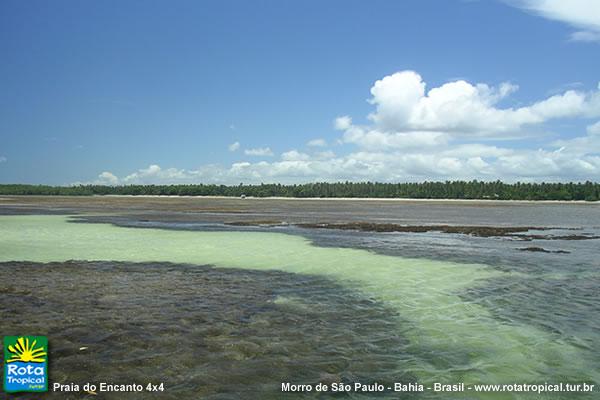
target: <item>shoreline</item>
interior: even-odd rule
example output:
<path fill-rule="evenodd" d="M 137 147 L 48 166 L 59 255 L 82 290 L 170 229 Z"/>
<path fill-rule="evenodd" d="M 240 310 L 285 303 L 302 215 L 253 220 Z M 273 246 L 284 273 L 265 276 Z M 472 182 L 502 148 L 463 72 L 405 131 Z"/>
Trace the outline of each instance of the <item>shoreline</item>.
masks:
<path fill-rule="evenodd" d="M 247 196 L 243 198 L 236 196 L 226 196 L 204 195 L 191 196 L 183 195 L 120 195 L 108 194 L 106 195 L 85 195 L 81 196 L 69 195 L 4 195 L 0 196 L 0 202 L 21 198 L 66 198 L 75 199 L 98 198 L 120 198 L 129 199 L 142 198 L 158 199 L 162 198 L 169 199 L 215 199 L 249 201 L 257 200 L 298 201 L 335 201 L 376 202 L 436 203 L 491 204 L 565 204 L 588 205 L 600 205 L 600 201 L 570 200 L 511 200 L 489 199 L 452 199 L 418 198 L 386 198 L 364 197 L 291 197 L 273 196 L 263 197 Z"/>
<path fill-rule="evenodd" d="M 438 199 L 416 198 L 381 198 L 359 197 L 283 197 L 279 196 L 261 197 L 248 196 L 244 198 L 233 196 L 203 196 L 159 195 L 94 195 L 92 196 L 80 196 L 83 197 L 105 197 L 128 198 L 170 198 L 183 199 L 187 198 L 208 199 L 227 199 L 250 200 L 281 200 L 308 201 L 376 201 L 403 202 L 424 202 L 447 203 L 451 202 L 470 203 L 483 203 L 490 204 L 494 203 L 501 204 L 505 203 L 546 204 L 580 204 L 599 205 L 600 201 L 570 200 L 510 200 L 488 199 Z M 35 197 L 31 195 L 13 196 L 16 197 Z M 61 197 L 80 197 L 78 196 L 58 196 Z"/>

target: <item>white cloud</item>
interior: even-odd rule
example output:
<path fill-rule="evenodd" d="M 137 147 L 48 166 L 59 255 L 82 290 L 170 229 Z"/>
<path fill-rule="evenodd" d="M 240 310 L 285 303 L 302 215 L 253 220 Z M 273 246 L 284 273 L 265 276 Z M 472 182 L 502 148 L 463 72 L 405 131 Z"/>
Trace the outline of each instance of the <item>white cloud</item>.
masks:
<path fill-rule="evenodd" d="M 334 127 L 340 131 L 340 141 L 347 145 L 339 148 L 346 153 L 338 155 L 330 151 L 304 153 L 294 149 L 282 153 L 280 159 L 235 162 L 230 165 L 205 165 L 189 170 L 171 168 L 165 170 L 155 164 L 120 178 L 108 172 L 101 174 L 101 180 L 123 184 L 138 183 L 206 183 L 229 184 L 270 182 L 293 183 L 316 181 L 358 181 L 363 180 L 395 182 L 431 180 L 474 179 L 517 181 L 533 181 L 600 180 L 600 121 L 588 124 L 586 131 L 579 136 L 545 142 L 526 140 L 532 136 L 530 128 L 548 132 L 547 121 L 560 118 L 576 119 L 580 123 L 587 118 L 600 118 L 600 91 L 568 90 L 518 108 L 501 108 L 500 103 L 517 91 L 517 86 L 509 83 L 492 86 L 483 83 L 473 84 L 460 80 L 444 84 L 426 91 L 426 84 L 415 71 L 403 71 L 378 80 L 371 89 L 374 112 L 369 116 L 371 123 L 366 125 L 354 125 L 350 116 L 336 117 Z M 245 155 L 272 156 L 271 148 L 245 149 Z"/>
<path fill-rule="evenodd" d="M 233 143 L 232 143 L 228 146 L 228 150 L 231 152 L 233 152 L 237 151 L 240 147 L 240 143 L 237 141 Z"/>
<path fill-rule="evenodd" d="M 118 185 L 119 183 L 119 179 L 113 174 L 110 172 L 106 171 L 101 173 L 98 177 L 99 178 L 97 183 L 99 184 L 112 185 Z"/>
<path fill-rule="evenodd" d="M 336 157 L 335 153 L 332 151 L 322 151 L 324 152 L 319 152 L 315 153 L 314 158 L 319 160 L 323 160 L 332 159 Z"/>
<path fill-rule="evenodd" d="M 7 158 L 3 156 L 0 156 L 0 163 L 2 163 L 7 162 Z"/>
<path fill-rule="evenodd" d="M 327 144 L 325 140 L 320 138 L 316 139 L 314 139 L 309 141 L 307 144 L 307 146 L 314 147 L 323 147 L 327 146 Z"/>
<path fill-rule="evenodd" d="M 571 34 L 571 38 L 573 41 L 586 42 L 600 42 L 600 32 L 586 31 L 578 31 Z"/>
<path fill-rule="evenodd" d="M 360 150 L 340 157 L 331 152 L 318 153 L 312 156 L 293 150 L 283 153 L 281 159 L 276 161 L 236 162 L 229 166 L 207 165 L 191 170 L 171 168 L 164 170 L 156 164 L 139 170 L 121 179 L 115 177 L 110 181 L 125 184 L 213 183 L 218 184 L 259 183 L 298 183 L 316 181 L 365 181 L 398 182 L 432 180 L 473 179 L 515 181 L 535 181 L 598 180 L 600 176 L 600 135 L 590 135 L 551 144 L 552 149 L 515 149 L 479 144 L 466 144 L 450 145 L 439 148 L 424 148 L 408 151 L 395 149 L 381 150 Z"/>
<path fill-rule="evenodd" d="M 596 41 L 600 42 L 600 8 L 597 0 L 511 0 L 509 3 L 545 18 L 565 23 L 577 29 L 571 36 L 571 40 L 582 41 Z"/>
<path fill-rule="evenodd" d="M 553 147 L 558 148 L 561 153 L 570 155 L 574 158 L 579 158 L 583 155 L 588 154 L 600 154 L 600 121 L 586 127 L 587 135 L 568 139 L 557 140 L 552 143 Z"/>
<path fill-rule="evenodd" d="M 289 161 L 300 161 L 309 160 L 310 156 L 307 154 L 298 152 L 297 150 L 293 150 L 282 153 L 281 158 L 282 160 Z"/>
<path fill-rule="evenodd" d="M 243 152 L 247 155 L 254 156 L 273 156 L 274 154 L 270 148 L 268 147 L 262 147 L 264 148 L 259 148 L 247 149 Z"/>
<path fill-rule="evenodd" d="M 145 169 L 140 169 L 133 173 L 128 175 L 120 181 L 125 184 L 132 184 L 136 183 L 139 184 L 162 183 L 173 181 L 185 181 L 189 176 L 186 171 L 174 168 L 169 168 L 164 170 L 158 165 L 154 164 Z"/>
<path fill-rule="evenodd" d="M 478 157 L 495 158 L 508 155 L 513 153 L 513 150 L 496 146 L 490 145 L 472 143 L 470 144 L 461 144 L 447 147 L 436 152 L 442 156 L 455 156 L 461 158 L 474 158 Z"/>
<path fill-rule="evenodd" d="M 345 130 L 349 128 L 352 124 L 352 118 L 348 116 L 339 116 L 341 117 L 337 117 L 334 121 L 334 128 L 337 130 Z"/>
<path fill-rule="evenodd" d="M 593 135 L 600 135 L 600 121 L 599 121 L 595 123 L 587 126 L 587 130 L 588 134 Z"/>
<path fill-rule="evenodd" d="M 438 146 L 443 145 L 447 143 L 447 135 L 441 132 L 432 132 L 426 131 L 389 133 L 376 130 L 370 130 L 360 127 L 353 126 L 346 131 L 343 136 L 343 141 L 347 143 L 353 143 L 358 145 L 363 148 L 370 150 L 392 149 L 397 148 L 405 149 Z"/>
<path fill-rule="evenodd" d="M 418 73 L 411 71 L 401 71 L 376 81 L 371 90 L 372 98 L 370 102 L 376 106 L 376 111 L 368 116 L 379 132 L 433 131 L 450 133 L 454 136 L 483 136 L 500 138 L 513 136 L 527 126 L 538 125 L 552 119 L 570 117 L 600 115 L 600 91 L 587 93 L 571 90 L 520 108 L 500 108 L 496 105 L 518 89 L 516 85 L 506 82 L 495 88 L 482 83 L 472 84 L 462 80 L 447 83 L 426 92 L 426 84 Z"/>

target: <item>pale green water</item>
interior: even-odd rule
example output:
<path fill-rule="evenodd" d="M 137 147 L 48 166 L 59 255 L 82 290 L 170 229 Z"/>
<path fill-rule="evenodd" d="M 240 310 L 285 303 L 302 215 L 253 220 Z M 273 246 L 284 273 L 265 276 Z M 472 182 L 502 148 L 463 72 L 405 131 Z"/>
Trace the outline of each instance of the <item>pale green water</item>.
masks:
<path fill-rule="evenodd" d="M 60 216 L 1 216 L 0 221 L 0 261 L 29 261 L 44 262 L 69 260 L 160 261 L 262 270 L 274 269 L 301 274 L 315 274 L 332 278 L 383 302 L 396 310 L 411 326 L 397 327 L 411 342 L 410 351 L 415 357 L 399 362 L 399 368 L 413 372 L 423 384 L 435 382 L 497 383 L 599 381 L 599 372 L 586 362 L 580 349 L 562 341 L 560 337 L 528 325 L 504 322 L 494 318 L 488 310 L 476 304 L 466 302 L 459 296 L 461 291 L 477 285 L 488 278 L 510 275 L 482 265 L 410 259 L 373 254 L 364 250 L 316 247 L 304 238 L 284 234 L 248 232 L 203 232 L 125 228 L 102 224 L 69 223 L 68 218 Z M 505 392 L 497 398 L 509 398 Z"/>

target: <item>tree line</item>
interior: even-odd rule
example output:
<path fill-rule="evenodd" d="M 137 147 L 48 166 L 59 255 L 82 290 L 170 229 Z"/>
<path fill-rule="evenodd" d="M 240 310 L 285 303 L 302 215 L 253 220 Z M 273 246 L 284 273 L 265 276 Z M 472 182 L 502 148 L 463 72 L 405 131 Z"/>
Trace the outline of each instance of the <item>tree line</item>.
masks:
<path fill-rule="evenodd" d="M 309 197 L 324 198 L 408 198 L 431 199 L 486 199 L 509 200 L 575 200 L 596 201 L 600 200 L 600 183 L 589 182 L 579 183 L 504 183 L 500 181 L 487 182 L 475 180 L 471 181 L 454 181 L 410 183 L 348 182 L 327 183 L 323 182 L 287 185 L 281 184 L 241 184 L 232 186 L 211 184 L 147 185 L 122 185 L 117 186 L 95 185 L 59 186 L 15 184 L 0 184 L 0 195 L 55 195 L 78 196 L 103 195 L 168 195 L 191 196 L 213 196 L 294 197 L 305 198 Z"/>

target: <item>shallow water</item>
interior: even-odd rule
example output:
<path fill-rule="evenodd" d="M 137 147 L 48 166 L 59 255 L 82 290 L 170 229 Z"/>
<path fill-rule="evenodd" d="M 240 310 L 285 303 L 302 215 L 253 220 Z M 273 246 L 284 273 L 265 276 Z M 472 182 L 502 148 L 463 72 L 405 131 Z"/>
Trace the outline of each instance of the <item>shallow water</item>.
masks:
<path fill-rule="evenodd" d="M 399 322 L 393 310 L 325 278 L 274 271 L 255 271 L 164 263 L 72 262 L 43 264 L 24 262 L 0 263 L 0 303 L 8 306 L 1 322 L 5 332 L 33 332 L 50 337 L 51 382 L 73 382 L 81 386 L 90 380 L 118 383 L 143 382 L 165 383 L 166 391 L 159 397 L 168 399 L 205 398 L 281 398 L 280 387 L 272 383 L 285 381 L 292 376 L 298 383 L 315 384 L 321 381 L 393 382 L 397 378 L 415 380 L 408 375 L 396 376 L 393 371 L 408 342 L 393 334 Z M 102 398 L 121 399 L 123 394 L 111 393 Z M 128 394 L 128 398 L 148 398 L 148 394 Z M 54 393 L 52 397 L 65 398 L 63 393 Z"/>
<path fill-rule="evenodd" d="M 169 262 L 253 270 L 275 270 L 303 276 L 319 276 L 332 281 L 362 298 L 370 299 L 390 311 L 392 325 L 385 328 L 391 338 L 398 337 L 405 341 L 398 354 L 390 347 L 394 366 L 386 365 L 386 369 L 401 380 L 410 375 L 422 383 L 443 382 L 489 383 L 600 382 L 600 367 L 596 354 L 599 337 L 594 311 L 598 309 L 597 271 L 583 266 L 583 281 L 574 283 L 571 272 L 562 268 L 532 268 L 509 268 L 510 254 L 500 262 L 485 263 L 446 261 L 438 255 L 432 255 L 436 259 L 402 257 L 397 254 L 379 254 L 368 250 L 317 245 L 320 239 L 280 233 L 223 231 L 214 232 L 127 228 L 104 224 L 69 223 L 67 217 L 57 216 L 0 216 L 0 261 L 62 262 L 68 260 L 105 260 L 139 262 Z M 466 398 L 569 398 L 564 394 L 556 396 L 488 394 Z M 560 295 L 565 283 L 584 290 L 584 294 Z M 538 282 L 544 282 L 542 295 L 531 292 L 540 286 Z M 332 337 L 328 339 L 334 347 L 340 338 Z M 438 394 L 426 393 L 422 397 L 440 398 Z M 388 235 L 394 239 L 415 236 Z M 380 235 L 369 235 L 376 241 Z M 586 398 L 579 394 L 572 398 Z"/>

